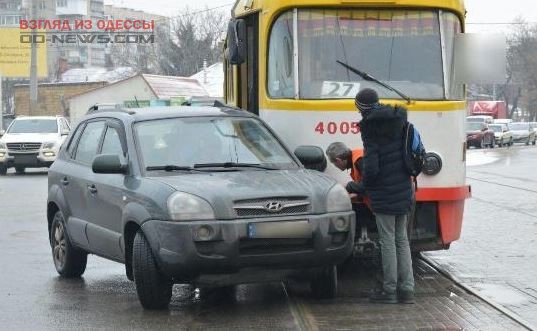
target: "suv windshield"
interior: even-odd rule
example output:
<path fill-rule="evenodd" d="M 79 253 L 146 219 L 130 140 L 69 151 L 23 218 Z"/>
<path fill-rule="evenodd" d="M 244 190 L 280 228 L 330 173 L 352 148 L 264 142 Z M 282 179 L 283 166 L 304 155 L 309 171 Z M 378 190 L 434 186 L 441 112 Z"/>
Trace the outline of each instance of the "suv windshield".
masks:
<path fill-rule="evenodd" d="M 467 122 L 466 125 L 466 131 L 479 131 L 483 128 L 483 124 L 479 122 Z"/>
<path fill-rule="evenodd" d="M 14 120 L 7 133 L 58 133 L 57 120 L 55 119 L 25 119 L 23 120 Z"/>
<path fill-rule="evenodd" d="M 298 166 L 286 151 L 267 129 L 254 119 L 228 117 L 224 118 L 206 117 L 194 117 L 192 118 L 178 118 L 146 121 L 137 123 L 135 129 L 145 168 L 166 166 L 189 167 L 208 165 L 227 167 L 231 164 L 258 165 L 278 169 L 298 168 Z"/>

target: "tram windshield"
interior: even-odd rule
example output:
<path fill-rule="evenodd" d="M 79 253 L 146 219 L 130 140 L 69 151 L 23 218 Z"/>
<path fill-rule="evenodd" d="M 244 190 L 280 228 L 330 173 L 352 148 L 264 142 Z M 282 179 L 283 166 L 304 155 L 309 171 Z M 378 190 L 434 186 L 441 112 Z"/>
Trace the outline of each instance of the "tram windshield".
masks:
<path fill-rule="evenodd" d="M 453 47 L 455 35 L 460 32 L 460 24 L 458 18 L 452 13 L 427 10 L 347 10 L 299 9 L 296 17 L 291 10 L 280 16 L 273 25 L 269 45 L 268 88 L 269 95 L 274 98 L 329 99 L 353 98 L 360 88 L 371 87 L 377 90 L 381 98 L 402 98 L 395 93 L 373 82 L 365 81 L 358 75 L 339 65 L 336 61 L 344 62 L 369 74 L 401 91 L 413 99 L 429 100 L 462 99 L 462 86 L 455 86 L 451 83 L 453 74 Z M 294 17 L 297 18 L 297 41 L 293 41 Z M 298 63 L 298 80 L 294 79 L 294 66 Z M 298 61 L 293 60 L 293 50 L 297 47 Z M 445 52 L 441 53 L 443 41 Z"/>

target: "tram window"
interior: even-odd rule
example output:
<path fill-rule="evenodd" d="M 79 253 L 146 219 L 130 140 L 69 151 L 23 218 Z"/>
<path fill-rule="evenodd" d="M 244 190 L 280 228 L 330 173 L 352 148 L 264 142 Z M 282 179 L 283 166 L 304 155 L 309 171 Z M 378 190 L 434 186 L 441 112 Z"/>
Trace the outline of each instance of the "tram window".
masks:
<path fill-rule="evenodd" d="M 268 63 L 268 94 L 273 98 L 294 98 L 294 94 L 293 61 L 293 17 L 292 12 L 286 12 L 277 19 L 272 27 L 269 44 Z"/>
<path fill-rule="evenodd" d="M 447 99 L 456 100 L 460 100 L 464 99 L 464 89 L 462 84 L 456 84 L 455 81 L 454 51 L 454 41 L 457 34 L 461 33 L 461 27 L 459 19 L 455 14 L 448 12 L 443 12 L 441 16 L 442 32 L 444 36 L 446 66 L 447 82 L 446 94 Z"/>
<path fill-rule="evenodd" d="M 365 81 L 360 77 L 339 65 L 336 61 L 343 61 L 356 68 L 362 70 L 402 91 L 413 99 L 445 99 L 438 11 L 427 10 L 423 11 L 409 10 L 343 10 L 321 9 L 299 9 L 298 14 L 298 51 L 300 99 L 353 98 L 360 88 L 371 87 L 378 90 L 380 97 L 387 98 L 400 98 L 398 95 L 372 82 Z"/>

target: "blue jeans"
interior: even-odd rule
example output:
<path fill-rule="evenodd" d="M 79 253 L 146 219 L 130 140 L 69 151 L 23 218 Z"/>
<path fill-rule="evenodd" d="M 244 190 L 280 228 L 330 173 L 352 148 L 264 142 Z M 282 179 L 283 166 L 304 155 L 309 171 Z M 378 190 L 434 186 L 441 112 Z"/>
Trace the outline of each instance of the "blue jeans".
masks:
<path fill-rule="evenodd" d="M 375 213 L 380 242 L 382 259 L 383 281 L 383 288 L 386 293 L 395 293 L 397 290 L 410 292 L 414 292 L 414 282 L 411 255 L 407 231 L 408 215 L 388 215 Z"/>

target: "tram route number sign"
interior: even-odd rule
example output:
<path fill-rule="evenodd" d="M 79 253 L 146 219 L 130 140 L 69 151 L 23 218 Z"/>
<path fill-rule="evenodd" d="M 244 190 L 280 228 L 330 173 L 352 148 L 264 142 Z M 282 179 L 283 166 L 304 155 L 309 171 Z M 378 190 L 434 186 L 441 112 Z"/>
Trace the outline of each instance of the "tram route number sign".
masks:
<path fill-rule="evenodd" d="M 349 122 L 345 121 L 339 122 L 331 121 L 327 122 L 321 121 L 315 125 L 314 131 L 318 134 L 324 135 L 325 134 L 345 134 L 343 135 L 350 134 L 357 134 L 360 132 L 359 123 L 357 122 Z"/>
<path fill-rule="evenodd" d="M 360 83 L 356 82 L 349 82 L 327 81 L 323 81 L 321 92 L 321 98 L 354 98 L 360 89 Z"/>

